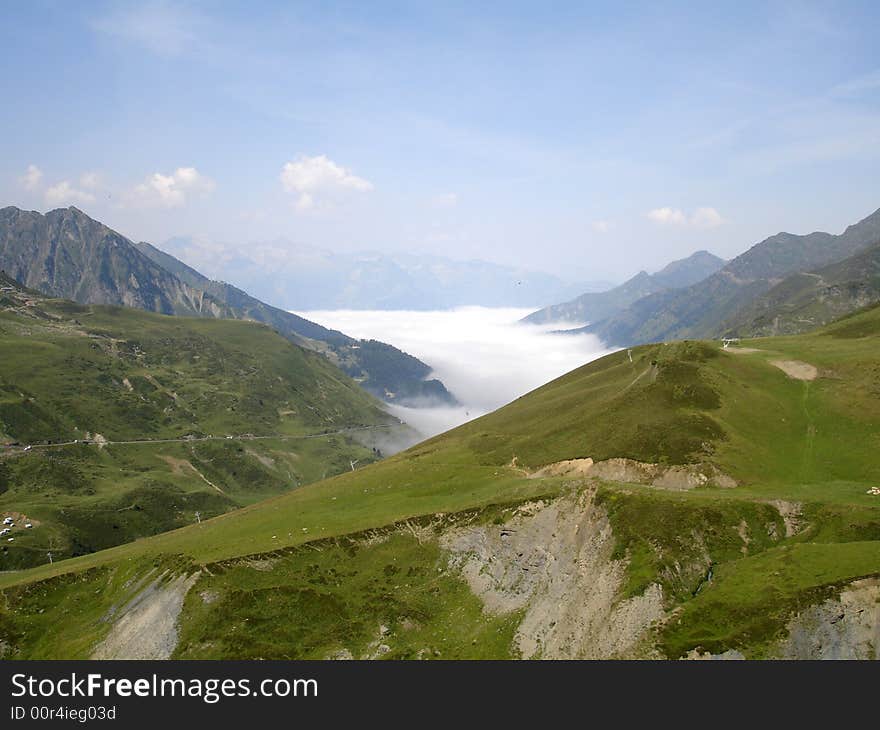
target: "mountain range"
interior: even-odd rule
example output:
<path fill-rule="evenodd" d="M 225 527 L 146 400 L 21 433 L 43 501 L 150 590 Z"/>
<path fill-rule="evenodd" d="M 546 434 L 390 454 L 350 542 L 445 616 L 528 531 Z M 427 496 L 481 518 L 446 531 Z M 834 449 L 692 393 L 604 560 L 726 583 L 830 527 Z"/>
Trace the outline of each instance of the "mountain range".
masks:
<path fill-rule="evenodd" d="M 8 207 L 0 209 L 0 267 L 16 280 L 47 295 L 66 298 L 84 304 L 122 305 L 169 315 L 252 320 L 267 323 L 294 343 L 322 353 L 371 393 L 389 402 L 415 405 L 456 402 L 440 380 L 430 379 L 430 366 L 392 346 L 372 340 L 361 341 L 265 303 L 228 284 L 210 280 L 189 266 L 145 243 L 136 244 L 76 208 L 56 209 L 45 214 Z"/>
<path fill-rule="evenodd" d="M 880 301 L 880 242 L 844 260 L 816 270 L 801 272 L 788 276 L 765 293 L 746 305 L 723 324 L 723 334 L 731 336 L 768 336 L 799 333 L 824 325 L 846 314 Z"/>
<path fill-rule="evenodd" d="M 232 281 L 264 300 L 275 302 L 284 308 L 300 311 L 327 309 L 396 310 L 439 310 L 468 305 L 495 307 L 535 307 L 582 292 L 608 288 L 607 282 L 571 283 L 550 274 L 478 260 L 460 261 L 437 255 L 369 252 L 333 252 L 284 240 L 253 244 L 246 247 L 219 244 L 192 237 L 176 237 L 163 242 L 162 249 L 217 278 Z"/>
<path fill-rule="evenodd" d="M 776 316 L 767 303 L 779 298 L 792 286 L 790 282 L 768 300 L 762 299 L 787 277 L 833 265 L 863 252 L 872 245 L 880 243 L 880 209 L 837 235 L 821 232 L 804 235 L 780 233 L 766 239 L 730 261 L 715 273 L 689 286 L 659 291 L 638 299 L 620 311 L 584 327 L 566 331 L 570 333 L 593 333 L 609 345 L 620 346 L 680 339 L 718 337 L 743 324 L 742 318 L 749 307 L 757 307 L 752 316 L 772 322 Z M 844 305 L 844 297 L 837 297 L 839 308 L 828 307 L 828 317 L 855 309 L 868 298 L 854 296 Z M 829 277 L 846 276 L 864 264 L 862 260 L 855 260 L 838 272 L 829 272 Z M 809 328 L 809 321 L 803 321 L 796 328 L 790 319 L 789 329 L 803 331 Z"/>
<path fill-rule="evenodd" d="M 522 321 L 537 324 L 552 322 L 570 322 L 585 323 L 601 321 L 619 313 L 635 302 L 653 293 L 686 287 L 704 279 L 724 266 L 724 260 L 706 251 L 699 251 L 686 258 L 675 261 L 653 274 L 642 271 L 621 285 L 606 291 L 585 293 L 570 301 L 546 307 L 527 316 Z"/>

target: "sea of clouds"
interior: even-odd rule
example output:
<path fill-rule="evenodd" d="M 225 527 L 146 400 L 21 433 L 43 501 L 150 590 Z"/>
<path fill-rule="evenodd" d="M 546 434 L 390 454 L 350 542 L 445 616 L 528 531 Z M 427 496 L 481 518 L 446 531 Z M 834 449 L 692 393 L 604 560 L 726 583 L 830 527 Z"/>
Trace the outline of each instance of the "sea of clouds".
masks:
<path fill-rule="evenodd" d="M 548 325 L 521 324 L 518 320 L 530 313 L 530 309 L 471 307 L 440 311 L 367 311 L 345 310 L 295 312 L 310 320 L 358 338 L 380 340 L 398 347 L 434 367 L 433 377 L 439 378 L 461 403 L 461 407 L 413 408 L 391 406 L 389 410 L 428 438 L 491 411 L 569 371 L 610 352 L 594 335 L 561 335 L 552 331 L 577 326 L 569 323 Z"/>

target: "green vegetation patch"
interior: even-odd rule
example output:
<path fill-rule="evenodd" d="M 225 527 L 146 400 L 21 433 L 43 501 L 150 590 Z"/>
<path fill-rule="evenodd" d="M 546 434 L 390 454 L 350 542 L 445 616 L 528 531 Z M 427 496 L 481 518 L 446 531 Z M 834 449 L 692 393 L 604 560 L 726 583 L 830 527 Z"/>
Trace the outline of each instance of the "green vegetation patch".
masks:
<path fill-rule="evenodd" d="M 4 589 L 0 595 L 4 608 L 0 613 L 0 644 L 7 645 L 5 659 L 87 659 L 112 626 L 113 619 L 128 602 L 153 579 L 192 569 L 183 559 L 164 556 L 147 560 L 141 559 L 56 577 L 42 582 Z"/>
<path fill-rule="evenodd" d="M 339 656 L 403 659 L 510 657 L 513 635 L 520 616 L 488 617 L 482 613 L 482 604 L 459 577 L 447 569 L 446 559 L 434 540 L 421 543 L 411 535 L 392 533 L 373 540 L 348 539 L 316 542 L 283 555 L 266 555 L 210 567 L 211 574 L 201 578 L 188 596 L 181 620 L 181 637 L 175 657 L 183 659 L 218 658 L 255 659 L 318 659 Z"/>
<path fill-rule="evenodd" d="M 668 657 L 677 658 L 694 649 L 716 653 L 736 648 L 751 658 L 763 658 L 772 652 L 772 646 L 784 637 L 786 624 L 797 611 L 837 594 L 842 586 L 856 579 L 880 574 L 880 550 L 874 541 L 836 544 L 786 544 L 719 566 L 712 584 L 691 601 L 684 604 L 680 614 L 667 624 L 660 637 L 660 646 Z"/>
<path fill-rule="evenodd" d="M 710 571 L 718 564 L 762 551 L 776 544 L 785 534 L 784 522 L 778 511 L 768 504 L 698 493 L 679 493 L 647 489 L 630 489 L 609 486 L 598 489 L 595 502 L 607 510 L 616 541 L 615 558 L 629 558 L 624 594 L 626 598 L 640 594 L 653 582 L 661 582 L 666 598 L 676 602 L 688 600 L 704 588 Z"/>

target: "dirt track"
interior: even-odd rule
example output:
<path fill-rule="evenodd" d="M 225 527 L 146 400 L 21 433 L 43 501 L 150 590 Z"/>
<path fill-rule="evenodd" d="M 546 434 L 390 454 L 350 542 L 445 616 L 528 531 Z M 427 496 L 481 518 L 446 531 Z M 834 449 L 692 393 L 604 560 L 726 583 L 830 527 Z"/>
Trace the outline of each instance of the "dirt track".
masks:
<path fill-rule="evenodd" d="M 791 378 L 804 381 L 810 381 L 815 380 L 818 376 L 818 371 L 816 367 L 805 362 L 793 360 L 773 360 L 769 363 L 778 368 L 784 372 Z"/>

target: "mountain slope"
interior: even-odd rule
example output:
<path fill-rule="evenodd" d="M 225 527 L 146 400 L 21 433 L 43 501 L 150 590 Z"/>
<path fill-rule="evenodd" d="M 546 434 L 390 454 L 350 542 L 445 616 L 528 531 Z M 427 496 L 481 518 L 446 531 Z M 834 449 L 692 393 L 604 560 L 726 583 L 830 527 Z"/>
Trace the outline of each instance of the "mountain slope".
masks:
<path fill-rule="evenodd" d="M 122 236 L 73 208 L 53 210 L 44 216 L 34 211 L 23 211 L 13 207 L 0 209 L 0 265 L 10 276 L 28 287 L 53 295 L 84 303 L 123 305 L 160 313 L 197 316 L 212 310 L 220 314 L 219 304 L 183 283 L 170 273 L 146 259 Z"/>
<path fill-rule="evenodd" d="M 880 209 L 858 223 L 850 226 L 840 235 L 818 232 L 803 236 L 780 233 L 763 241 L 729 262 L 725 267 L 703 281 L 673 293 L 661 292 L 639 300 L 622 312 L 583 330 L 596 334 L 608 344 L 619 346 L 684 338 L 713 337 L 721 334 L 725 322 L 756 298 L 764 294 L 783 278 L 799 271 L 809 271 L 844 259 L 873 244 L 880 236 Z"/>
<path fill-rule="evenodd" d="M 322 357 L 294 345 L 262 324 L 224 320 L 166 317 L 135 309 L 82 305 L 43 297 L 2 276 L 0 280 L 0 479 L 0 512 L 27 515 L 37 528 L 19 533 L 0 557 L 0 570 L 45 562 L 49 550 L 56 560 L 97 550 L 193 522 L 197 513 L 205 518 L 350 468 L 349 460 L 374 461 L 378 454 L 363 446 L 381 434 L 398 431 L 402 428 L 369 396 Z"/>
<path fill-rule="evenodd" d="M 73 207 L 51 211 L 45 215 L 8 206 L 0 210 L 0 267 L 25 285 L 50 295 L 66 298 L 85 304 L 123 305 L 165 314 L 253 320 L 268 324 L 295 343 L 319 351 L 360 382 L 366 390 L 385 400 L 409 400 L 414 403 L 432 399 L 449 404 L 455 400 L 438 380 L 426 381 L 431 367 L 388 345 L 383 363 L 393 366 L 366 368 L 357 340 L 261 302 L 228 284 L 212 281 L 168 255 L 147 244 L 137 245 Z"/>
<path fill-rule="evenodd" d="M 856 310 L 880 301 L 880 242 L 870 248 L 842 261 L 814 271 L 793 274 L 777 284 L 765 294 L 749 304 L 724 324 L 725 333 L 734 336 L 762 336 L 797 333 L 818 327 Z"/>
<path fill-rule="evenodd" d="M 875 385 L 880 359 L 880 308 L 873 308 L 812 334 L 748 341 L 736 349 L 705 341 L 642 346 L 592 362 L 487 415 L 387 460 L 190 527 L 89 556 L 0 577 L 0 638 L 9 657 L 132 656 L 117 623 L 152 630 L 146 612 L 152 591 L 180 591 L 179 635 L 168 637 L 175 658 L 537 658 L 680 657 L 706 653 L 753 657 L 871 656 L 876 653 L 877 602 L 880 597 L 880 498 L 870 491 L 879 481 L 880 396 Z M 111 606 L 146 600 L 144 612 L 100 622 Z"/>
<path fill-rule="evenodd" d="M 670 263 L 662 270 L 650 275 L 643 271 L 619 286 L 604 292 L 588 292 L 568 302 L 543 308 L 525 317 L 522 321 L 537 324 L 548 322 L 597 322 L 608 318 L 620 312 L 633 303 L 651 294 L 669 289 L 683 288 L 702 280 L 719 270 L 725 262 L 707 251 L 699 251 L 686 258 Z"/>

